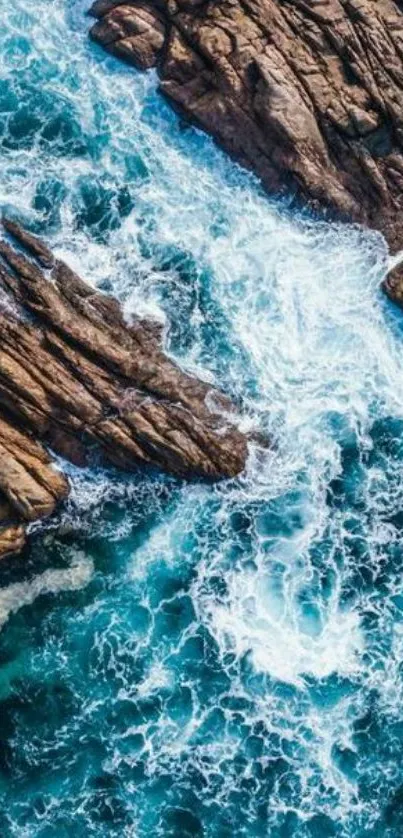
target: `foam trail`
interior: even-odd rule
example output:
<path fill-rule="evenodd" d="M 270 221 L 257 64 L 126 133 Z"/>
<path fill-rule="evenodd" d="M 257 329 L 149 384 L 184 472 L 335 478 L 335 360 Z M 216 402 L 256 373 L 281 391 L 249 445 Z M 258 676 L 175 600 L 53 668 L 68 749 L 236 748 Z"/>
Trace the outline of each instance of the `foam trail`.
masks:
<path fill-rule="evenodd" d="M 12 584 L 0 590 L 0 628 L 5 624 L 11 614 L 28 605 L 32 605 L 39 596 L 51 593 L 57 594 L 63 591 L 72 591 L 80 589 L 88 584 L 92 576 L 94 568 L 92 560 L 82 552 L 76 551 L 68 568 L 60 569 L 49 569 L 27 581 Z"/>

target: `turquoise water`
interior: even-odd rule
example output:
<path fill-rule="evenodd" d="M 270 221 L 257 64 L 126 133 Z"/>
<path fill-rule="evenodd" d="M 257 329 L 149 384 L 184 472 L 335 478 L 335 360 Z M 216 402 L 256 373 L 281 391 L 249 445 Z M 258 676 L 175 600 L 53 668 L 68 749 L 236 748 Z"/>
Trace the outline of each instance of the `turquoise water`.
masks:
<path fill-rule="evenodd" d="M 31 546 L 22 557 L 3 565 L 0 584 L 0 838 L 52 838 L 56 836 L 173 836 L 304 838 L 398 838 L 403 832 L 403 594 L 401 532 L 403 525 L 403 320 L 378 290 L 389 259 L 383 239 L 373 232 L 312 221 L 283 203 L 266 198 L 251 176 L 240 171 L 200 133 L 184 127 L 156 95 L 156 78 L 119 65 L 87 40 L 86 3 L 40 0 L 1 1 L 0 137 L 1 149 L 0 203 L 43 233 L 59 253 L 88 280 L 120 297 L 126 312 L 152 313 L 165 321 L 165 347 L 188 368 L 226 388 L 242 404 L 241 427 L 268 430 L 275 443 L 270 453 L 251 448 L 246 474 L 220 486 L 189 485 L 144 471 L 129 477 L 99 470 L 69 470 L 73 494 L 56 519 L 33 532 Z"/>

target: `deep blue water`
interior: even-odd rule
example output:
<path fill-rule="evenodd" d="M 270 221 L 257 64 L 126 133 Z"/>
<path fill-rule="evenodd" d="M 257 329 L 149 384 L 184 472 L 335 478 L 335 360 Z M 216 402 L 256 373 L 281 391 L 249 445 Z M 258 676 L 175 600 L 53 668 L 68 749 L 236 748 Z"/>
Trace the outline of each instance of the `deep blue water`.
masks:
<path fill-rule="evenodd" d="M 403 319 L 378 291 L 389 258 L 381 236 L 358 229 L 316 222 L 263 195 L 253 178 L 239 170 L 200 133 L 182 126 L 157 94 L 154 74 L 137 74 L 102 54 L 87 38 L 86 4 L 67 0 L 1 0 L 0 77 L 1 207 L 18 213 L 91 282 L 121 298 L 127 312 L 152 312 L 165 320 L 165 347 L 190 369 L 224 387 L 242 403 L 241 427 L 268 430 L 276 444 L 265 456 L 253 448 L 243 477 L 217 486 L 190 485 L 143 471 L 128 478 L 111 472 L 69 470 L 73 495 L 58 517 L 35 531 L 24 556 L 3 564 L 0 586 L 0 838 L 46 838 L 74 836 L 250 838 L 397 838 L 403 834 L 403 587 L 401 534 L 403 523 Z"/>

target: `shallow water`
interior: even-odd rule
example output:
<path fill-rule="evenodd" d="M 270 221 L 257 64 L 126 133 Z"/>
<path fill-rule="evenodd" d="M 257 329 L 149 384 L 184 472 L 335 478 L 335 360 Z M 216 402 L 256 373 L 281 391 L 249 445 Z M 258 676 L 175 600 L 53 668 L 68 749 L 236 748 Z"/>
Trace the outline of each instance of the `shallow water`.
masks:
<path fill-rule="evenodd" d="M 356 228 L 314 222 L 288 205 L 265 197 L 252 177 L 239 170 L 200 133 L 182 126 L 156 93 L 156 78 L 119 65 L 87 40 L 86 3 L 40 0 L 1 1 L 0 69 L 1 207 L 22 214 L 83 277 L 120 297 L 127 312 L 150 312 L 165 320 L 165 347 L 188 368 L 226 388 L 241 404 L 240 426 L 267 430 L 275 443 L 270 453 L 252 449 L 245 475 L 217 486 L 187 485 L 161 475 L 140 472 L 130 478 L 97 469 L 81 472 L 69 467 L 73 494 L 57 519 L 34 531 L 29 551 L 3 567 L 0 595 L 0 836 L 26 838 L 61 836 L 176 836 L 303 838 L 401 836 L 403 828 L 402 711 L 403 598 L 401 532 L 403 524 L 403 340 L 401 316 L 378 290 L 389 260 L 382 237 Z"/>

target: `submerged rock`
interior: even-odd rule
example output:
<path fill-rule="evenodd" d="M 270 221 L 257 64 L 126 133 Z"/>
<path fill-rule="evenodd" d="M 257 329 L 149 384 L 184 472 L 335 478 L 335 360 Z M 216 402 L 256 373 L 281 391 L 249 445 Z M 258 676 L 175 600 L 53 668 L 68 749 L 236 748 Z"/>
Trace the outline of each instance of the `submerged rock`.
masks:
<path fill-rule="evenodd" d="M 291 189 L 315 206 L 327 206 L 339 216 L 368 224 L 383 231 L 393 251 L 401 248 L 403 240 L 403 7 L 393 0 L 289 0 L 137 0 L 96 0 L 91 11 L 99 20 L 92 28 L 91 37 L 113 54 L 141 68 L 157 66 L 161 81 L 160 89 L 182 113 L 211 134 L 235 158 L 256 172 L 268 190 Z"/>
<path fill-rule="evenodd" d="M 22 249 L 15 249 L 5 240 L 0 240 L 0 332 L 0 557 L 22 548 L 26 524 L 52 513 L 56 504 L 68 494 L 68 481 L 55 467 L 44 445 L 78 465 L 86 465 L 94 446 L 105 462 L 129 471 L 140 464 L 152 465 L 185 477 L 221 478 L 234 476 L 244 468 L 246 457 L 246 439 L 231 423 L 232 406 L 229 400 L 210 386 L 186 373 L 162 352 L 159 331 L 152 322 L 140 319 L 127 326 L 118 302 L 89 287 L 62 261 L 55 259 L 45 244 L 13 222 L 5 220 L 3 225 Z"/>

